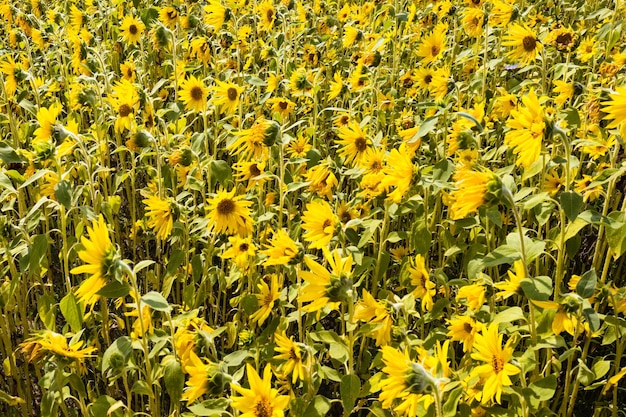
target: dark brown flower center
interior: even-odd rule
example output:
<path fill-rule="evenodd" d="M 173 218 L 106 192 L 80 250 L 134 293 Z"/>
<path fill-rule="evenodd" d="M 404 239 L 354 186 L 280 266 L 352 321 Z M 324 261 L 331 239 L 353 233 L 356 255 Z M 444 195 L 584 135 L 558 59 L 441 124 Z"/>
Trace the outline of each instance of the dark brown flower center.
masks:
<path fill-rule="evenodd" d="M 431 53 L 433 57 L 437 55 L 440 51 L 440 48 L 437 46 L 432 46 L 431 49 Z"/>
<path fill-rule="evenodd" d="M 242 243 L 241 245 L 240 243 L 239 249 L 241 252 L 245 252 L 248 251 L 249 247 L 248 243 Z"/>
<path fill-rule="evenodd" d="M 468 333 L 469 334 L 471 334 L 473 330 L 473 328 L 471 324 L 466 322 L 463 326 L 464 327 L 464 331 Z"/>
<path fill-rule="evenodd" d="M 297 352 L 295 351 L 295 347 L 292 347 L 289 352 L 289 359 L 294 360 L 298 360 Z"/>
<path fill-rule="evenodd" d="M 280 101 L 279 104 L 280 109 L 282 110 L 286 110 L 288 106 L 288 103 L 285 101 Z"/>
<path fill-rule="evenodd" d="M 132 110 L 130 106 L 127 104 L 122 104 L 119 108 L 118 110 L 120 117 L 126 117 L 130 114 Z"/>
<path fill-rule="evenodd" d="M 135 24 L 131 24 L 128 29 L 130 34 L 135 35 L 138 33 L 138 29 L 136 25 Z"/>
<path fill-rule="evenodd" d="M 495 373 L 500 373 L 503 369 L 504 365 L 503 361 L 501 357 L 497 355 L 493 355 L 492 360 L 492 366 Z"/>
<path fill-rule="evenodd" d="M 231 88 L 228 88 L 227 93 L 228 99 L 231 101 L 236 101 L 238 97 L 238 92 L 236 88 L 233 87 L 229 87 Z"/>
<path fill-rule="evenodd" d="M 268 399 L 264 398 L 260 398 L 255 405 L 254 410 L 254 416 L 257 417 L 271 417 L 273 413 L 273 408 L 271 404 Z"/>
<path fill-rule="evenodd" d="M 262 173 L 256 164 L 252 164 L 251 166 L 250 164 L 249 170 L 251 177 L 255 177 L 260 175 Z"/>
<path fill-rule="evenodd" d="M 274 11 L 272 9 L 268 9 L 266 13 L 266 18 L 268 22 L 272 22 L 274 17 Z"/>
<path fill-rule="evenodd" d="M 523 38 L 522 43 L 523 47 L 526 52 L 531 52 L 535 50 L 537 42 L 536 38 L 533 36 L 527 36 Z"/>
<path fill-rule="evenodd" d="M 572 34 L 568 32 L 564 32 L 566 33 L 562 33 L 557 36 L 556 41 L 559 44 L 564 45 L 568 45 L 572 42 L 573 38 Z"/>
<path fill-rule="evenodd" d="M 346 223 L 351 220 L 352 220 L 351 216 L 348 210 L 347 210 L 340 214 L 342 223 Z"/>
<path fill-rule="evenodd" d="M 432 81 L 433 76 L 430 74 L 429 74 L 425 76 L 424 80 L 426 84 L 430 84 Z"/>
<path fill-rule="evenodd" d="M 235 202 L 232 200 L 227 198 L 222 200 L 217 204 L 217 211 L 219 215 L 226 216 L 234 212 L 235 208 Z"/>
<path fill-rule="evenodd" d="M 354 144 L 358 152 L 362 152 L 366 150 L 367 147 L 367 143 L 364 137 L 359 137 L 355 140 Z"/>
<path fill-rule="evenodd" d="M 195 101 L 201 101 L 203 97 L 203 93 L 202 88 L 198 86 L 195 86 L 191 88 L 190 93 L 191 98 Z"/>
<path fill-rule="evenodd" d="M 328 227 L 332 225 L 332 221 L 330 219 L 326 219 L 323 224 L 322 227 L 322 229 L 326 229 Z"/>

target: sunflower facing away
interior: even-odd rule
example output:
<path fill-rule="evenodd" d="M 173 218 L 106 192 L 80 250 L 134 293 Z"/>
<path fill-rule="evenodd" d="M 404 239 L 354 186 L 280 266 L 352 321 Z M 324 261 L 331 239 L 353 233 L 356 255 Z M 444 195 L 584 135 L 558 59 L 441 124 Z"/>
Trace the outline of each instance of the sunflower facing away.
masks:
<path fill-rule="evenodd" d="M 334 250 L 332 253 L 324 248 L 324 255 L 331 269 L 328 270 L 308 257 L 303 258 L 310 271 L 300 271 L 300 276 L 307 283 L 302 290 L 298 298 L 303 303 L 312 302 L 302 308 L 304 312 L 314 312 L 319 311 L 328 305 L 333 310 L 339 306 L 340 302 L 346 299 L 348 291 L 352 291 L 352 283 L 351 279 L 353 263 L 351 253 L 346 257 L 341 257 L 340 250 Z"/>
<path fill-rule="evenodd" d="M 93 305 L 98 299 L 97 292 L 101 290 L 107 283 L 107 279 L 111 274 L 117 260 L 116 257 L 117 253 L 110 238 L 108 228 L 101 214 L 96 221 L 87 230 L 89 238 L 82 236 L 81 240 L 84 250 L 78 251 L 78 256 L 86 264 L 73 268 L 70 272 L 73 274 L 90 274 L 89 278 L 84 281 L 79 287 L 76 293 L 80 302 L 84 302 L 88 305 Z"/>
<path fill-rule="evenodd" d="M 240 385 L 235 383 L 230 384 L 232 390 L 241 395 L 236 397 L 231 397 L 233 408 L 241 412 L 240 417 L 283 417 L 289 402 L 289 396 L 279 395 L 278 390 L 271 387 L 272 372 L 271 368 L 268 364 L 264 370 L 262 379 L 254 368 L 248 362 L 246 365 L 246 372 L 250 388 L 248 389 L 244 388 Z"/>
<path fill-rule="evenodd" d="M 290 262 L 298 253 L 298 248 L 296 244 L 285 230 L 281 229 L 274 233 L 270 242 L 266 245 L 266 249 L 260 252 L 268 257 L 263 264 L 263 266 L 278 265 L 284 265 Z"/>

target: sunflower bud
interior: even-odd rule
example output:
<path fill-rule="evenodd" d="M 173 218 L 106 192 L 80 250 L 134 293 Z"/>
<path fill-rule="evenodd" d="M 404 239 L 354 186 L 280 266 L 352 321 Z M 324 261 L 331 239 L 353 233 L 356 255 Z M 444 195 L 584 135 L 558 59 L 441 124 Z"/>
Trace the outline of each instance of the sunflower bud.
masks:
<path fill-rule="evenodd" d="M 427 394 L 432 392 L 435 386 L 435 381 L 431 374 L 421 365 L 417 363 L 412 363 L 411 368 L 406 375 L 406 383 L 409 392 L 416 394 Z"/>
<path fill-rule="evenodd" d="M 275 121 L 268 122 L 264 132 L 264 137 L 263 141 L 264 145 L 270 147 L 278 142 L 281 136 L 280 128 L 279 124 Z"/>

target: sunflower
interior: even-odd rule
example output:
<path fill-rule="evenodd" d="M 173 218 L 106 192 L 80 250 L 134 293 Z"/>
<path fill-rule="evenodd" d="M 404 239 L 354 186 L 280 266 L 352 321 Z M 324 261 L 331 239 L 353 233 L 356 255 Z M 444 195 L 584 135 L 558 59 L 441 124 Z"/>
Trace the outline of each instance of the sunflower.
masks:
<path fill-rule="evenodd" d="M 339 250 L 335 250 L 331 253 L 327 249 L 323 249 L 325 257 L 331 269 L 330 271 L 308 257 L 304 258 L 305 263 L 311 271 L 299 271 L 301 278 L 307 283 L 302 289 L 297 299 L 302 303 L 312 302 L 302 308 L 304 312 L 314 312 L 319 311 L 327 306 L 331 309 L 335 309 L 339 306 L 340 302 L 346 300 L 349 291 L 352 291 L 352 254 L 342 258 Z"/>
<path fill-rule="evenodd" d="M 244 161 L 233 164 L 233 167 L 236 172 L 234 176 L 238 181 L 243 182 L 248 182 L 247 191 L 254 187 L 258 185 L 263 183 L 264 179 L 262 178 L 258 179 L 256 178 L 262 175 L 265 167 L 265 162 L 249 161 Z"/>
<path fill-rule="evenodd" d="M 7 55 L 0 64 L 0 71 L 6 75 L 4 82 L 7 98 L 11 98 L 16 94 L 18 81 L 22 81 L 26 77 L 25 68 L 22 62 L 17 62 L 11 57 Z"/>
<path fill-rule="evenodd" d="M 263 380 L 251 365 L 247 362 L 246 371 L 250 388 L 248 389 L 244 388 L 240 385 L 235 383 L 230 384 L 231 389 L 241 395 L 237 397 L 231 397 L 231 403 L 232 407 L 241 412 L 240 417 L 283 417 L 289 402 L 289 396 L 278 395 L 278 390 L 271 388 L 272 373 L 270 365 L 266 366 L 263 373 Z"/>
<path fill-rule="evenodd" d="M 458 302 L 463 302 L 467 307 L 473 311 L 478 311 L 483 305 L 485 301 L 485 289 L 482 285 L 478 284 L 471 284 L 461 287 L 458 291 L 455 300 Z"/>
<path fill-rule="evenodd" d="M 616 87 L 616 91 L 610 94 L 610 101 L 604 103 L 602 110 L 607 115 L 603 118 L 610 121 L 607 128 L 611 129 L 620 126 L 626 119 L 626 87 Z"/>
<path fill-rule="evenodd" d="M 179 16 L 179 12 L 174 7 L 170 6 L 165 6 L 167 7 L 162 7 L 159 11 L 159 20 L 166 26 L 171 30 L 174 30 L 178 21 Z"/>
<path fill-rule="evenodd" d="M 220 255 L 223 259 L 233 259 L 238 268 L 243 269 L 250 263 L 250 259 L 255 257 L 256 252 L 256 248 L 252 241 L 251 237 L 232 236 L 228 238 L 231 245 L 232 246 Z"/>
<path fill-rule="evenodd" d="M 28 360 L 31 362 L 41 357 L 44 352 L 50 353 L 60 358 L 81 361 L 86 358 L 93 357 L 93 353 L 97 350 L 95 347 L 88 347 L 81 349 L 83 345 L 83 341 L 72 338 L 68 344 L 67 338 L 63 335 L 47 329 L 42 331 L 38 331 L 31 337 L 24 342 L 20 344 L 24 352 L 28 354 Z"/>
<path fill-rule="evenodd" d="M 121 35 L 123 40 L 130 45 L 135 45 L 140 41 L 145 29 L 145 25 L 142 21 L 131 15 L 126 15 L 122 20 L 120 25 Z"/>
<path fill-rule="evenodd" d="M 263 264 L 263 266 L 278 265 L 284 265 L 290 262 L 298 253 L 298 248 L 296 244 L 289 236 L 286 231 L 281 229 L 274 233 L 270 242 L 266 245 L 266 249 L 260 252 L 268 257 Z"/>
<path fill-rule="evenodd" d="M 240 101 L 240 95 L 244 92 L 244 88 L 230 82 L 223 82 L 216 79 L 217 86 L 214 86 L 210 89 L 215 93 L 211 101 L 217 106 L 219 106 L 222 113 L 230 114 L 234 114 Z"/>
<path fill-rule="evenodd" d="M 135 112 L 137 111 L 139 103 L 139 96 L 136 88 L 129 80 L 123 79 L 114 85 L 112 95 L 108 98 L 113 108 L 117 110 L 118 116 L 115 122 L 115 131 L 121 133 L 126 129 L 131 130 L 135 123 Z"/>
<path fill-rule="evenodd" d="M 128 60 L 121 64 L 120 65 L 120 72 L 123 78 L 133 83 L 136 79 L 137 75 L 136 69 L 136 65 L 130 60 Z"/>
<path fill-rule="evenodd" d="M 545 127 L 544 116 L 544 110 L 533 89 L 529 93 L 522 98 L 523 107 L 511 111 L 511 116 L 506 125 L 511 129 L 505 135 L 505 144 L 512 148 L 514 153 L 517 154 L 516 165 L 520 165 L 525 169 L 529 169 L 531 165 L 539 159 L 541 151 Z"/>
<path fill-rule="evenodd" d="M 220 1 L 216 0 L 210 0 L 208 5 L 204 6 L 204 13 L 205 11 L 204 21 L 207 25 L 211 26 L 218 31 L 223 25 L 228 15 L 228 10 L 224 7 Z"/>
<path fill-rule="evenodd" d="M 269 33 L 272 29 L 276 20 L 276 11 L 273 5 L 272 0 L 267 0 L 260 3 L 257 7 L 257 11 L 260 16 L 260 28 Z"/>
<path fill-rule="evenodd" d="M 162 240 L 166 240 L 172 232 L 174 217 L 171 206 L 169 202 L 161 199 L 157 196 L 152 195 L 147 197 L 142 201 L 146 206 L 147 226 L 153 228 L 157 237 Z"/>
<path fill-rule="evenodd" d="M 186 110 L 198 112 L 203 112 L 206 108 L 209 89 L 205 85 L 203 81 L 196 78 L 195 76 L 191 75 L 190 77 L 180 82 L 180 87 L 179 96 L 185 105 Z"/>
<path fill-rule="evenodd" d="M 599 52 L 597 41 L 592 37 L 587 37 L 582 40 L 576 50 L 579 59 L 583 64 L 589 61 Z"/>
<path fill-rule="evenodd" d="M 485 13 L 481 8 L 476 8 L 472 7 L 465 10 L 463 14 L 462 23 L 464 29 L 467 35 L 474 38 L 478 37 L 483 33 L 483 29 Z"/>
<path fill-rule="evenodd" d="M 494 0 L 492 9 L 489 15 L 489 24 L 494 27 L 505 27 L 509 22 L 513 14 L 513 6 L 506 1 Z"/>
<path fill-rule="evenodd" d="M 550 172 L 546 173 L 543 185 L 543 191 L 547 192 L 552 196 L 556 195 L 557 192 L 563 187 L 565 180 L 564 178 L 560 176 L 557 172 Z"/>
<path fill-rule="evenodd" d="M 244 129 L 237 132 L 233 132 L 233 135 L 237 137 L 235 140 L 228 144 L 227 149 L 237 155 L 248 161 L 253 158 L 257 160 L 265 160 L 268 153 L 268 148 L 265 144 L 271 144 L 275 142 L 279 132 L 280 128 L 276 122 L 268 120 L 261 116 L 253 124 L 249 129 Z"/>
<path fill-rule="evenodd" d="M 580 334 L 586 329 L 579 316 L 581 299 L 577 294 L 566 294 L 559 302 L 549 301 L 540 301 L 532 300 L 532 302 L 543 310 L 547 310 L 550 314 L 554 314 L 552 321 L 552 330 L 555 335 L 559 335 L 564 331 L 573 336 Z"/>
<path fill-rule="evenodd" d="M 529 27 L 525 25 L 513 24 L 509 26 L 508 34 L 503 37 L 502 45 L 515 48 L 508 53 L 509 58 L 515 61 L 519 61 L 521 65 L 528 65 L 534 62 L 538 54 L 542 49 L 542 45 L 537 37 Z"/>
<path fill-rule="evenodd" d="M 553 82 L 555 86 L 552 91 L 559 94 L 554 98 L 554 102 L 560 107 L 563 107 L 567 101 L 573 97 L 575 87 L 573 83 L 569 83 L 561 80 L 555 80 Z"/>
<path fill-rule="evenodd" d="M 453 341 L 460 341 L 463 345 L 463 351 L 466 352 L 471 351 L 476 335 L 481 331 L 483 326 L 482 323 L 475 321 L 472 317 L 464 315 L 455 315 L 452 319 L 446 320 L 448 323 L 448 332 L 446 335 Z"/>
<path fill-rule="evenodd" d="M 363 299 L 356 304 L 354 314 L 354 319 L 357 320 L 365 321 L 376 326 L 375 330 L 372 330 L 377 346 L 385 346 L 390 344 L 393 320 L 389 312 L 384 304 L 378 300 L 375 299 L 368 291 L 363 289 Z"/>
<path fill-rule="evenodd" d="M 417 48 L 417 56 L 422 57 L 422 63 L 426 65 L 434 62 L 441 58 L 446 48 L 446 37 L 448 29 L 447 24 L 439 23 L 429 35 L 425 36 L 420 44 Z"/>
<path fill-rule="evenodd" d="M 398 149 L 392 149 L 386 159 L 386 164 L 382 172 L 384 176 L 381 182 L 380 186 L 388 192 L 387 199 L 399 204 L 400 202 L 412 184 L 415 168 L 412 161 L 413 153 L 407 145 L 407 143 L 402 143 Z M 389 192 L 390 187 L 396 187 L 393 191 Z"/>
<path fill-rule="evenodd" d="M 206 363 L 201 360 L 193 350 L 188 352 L 188 358 L 187 363 L 184 367 L 185 372 L 190 376 L 186 383 L 187 387 L 183 393 L 182 400 L 186 401 L 190 404 L 205 394 L 222 394 L 226 386 L 226 382 L 230 380 L 230 376 L 222 372 L 217 364 L 211 362 Z"/>
<path fill-rule="evenodd" d="M 295 103 L 289 99 L 280 97 L 276 97 L 274 98 L 267 99 L 267 103 L 273 107 L 271 107 L 272 113 L 279 113 L 282 117 L 286 117 L 292 113 L 295 107 Z"/>
<path fill-rule="evenodd" d="M 476 376 L 481 379 L 482 387 L 482 391 L 476 396 L 482 404 L 486 404 L 495 398 L 495 402 L 501 404 L 502 387 L 511 386 L 512 382 L 509 377 L 519 373 L 521 369 L 508 362 L 512 359 L 513 349 L 510 345 L 511 339 L 502 348 L 502 343 L 503 335 L 498 333 L 498 324 L 492 323 L 487 329 L 483 329 L 481 333 L 476 335 L 475 342 L 473 346 L 474 352 L 470 355 L 473 359 L 486 363 L 473 368 L 471 372 L 472 377 Z"/>
<path fill-rule="evenodd" d="M 281 333 L 276 332 L 274 335 L 274 340 L 276 344 L 275 353 L 279 353 L 272 358 L 281 361 L 278 370 L 285 376 L 291 375 L 293 385 L 299 380 L 308 380 L 308 370 L 310 366 L 310 358 L 305 350 L 301 349 L 301 344 L 294 342 L 292 337 L 287 337 L 284 331 Z"/>
<path fill-rule="evenodd" d="M 333 194 L 333 189 L 339 184 L 336 176 L 330 169 L 327 163 L 321 163 L 309 169 L 305 176 L 306 179 L 309 183 L 308 189 L 318 195 L 326 198 L 327 199 L 331 199 Z"/>
<path fill-rule="evenodd" d="M 344 84 L 340 72 L 335 72 L 333 77 L 333 81 L 330 82 L 330 84 L 327 97 L 329 101 L 335 99 L 341 95 L 344 90 Z"/>
<path fill-rule="evenodd" d="M 211 57 L 211 46 L 208 39 L 205 37 L 200 37 L 193 40 L 190 45 L 191 49 L 190 57 L 194 57 L 207 66 Z"/>
<path fill-rule="evenodd" d="M 418 404 L 422 401 L 425 409 L 432 401 L 431 393 L 437 388 L 435 377 L 421 364 L 412 361 L 407 350 L 403 353 L 390 346 L 385 346 L 381 349 L 384 366 L 382 370 L 386 377 L 379 382 L 377 389 L 381 390 L 379 397 L 382 407 L 386 409 L 394 409 L 400 416 L 416 416 Z"/>
<path fill-rule="evenodd" d="M 425 265 L 425 260 L 423 256 L 418 254 L 416 255 L 414 260 L 409 267 L 408 270 L 411 281 L 411 285 L 415 287 L 412 293 L 414 297 L 421 300 L 421 306 L 424 311 L 431 311 L 433 306 L 433 297 L 436 292 L 434 283 L 430 279 L 428 270 Z"/>
<path fill-rule="evenodd" d="M 513 265 L 515 273 L 510 270 L 507 272 L 509 279 L 495 284 L 495 288 L 502 290 L 494 294 L 498 297 L 505 299 L 514 295 L 519 295 L 523 294 L 521 287 L 521 280 L 526 278 L 526 269 L 522 260 L 516 260 Z"/>
<path fill-rule="evenodd" d="M 261 326 L 271 313 L 275 303 L 279 299 L 281 292 L 278 280 L 278 275 L 272 273 L 269 286 L 266 281 L 261 281 L 257 286 L 261 293 L 255 295 L 258 302 L 258 310 L 250 316 L 251 321 Z"/>
<path fill-rule="evenodd" d="M 47 108 L 43 107 L 38 110 L 36 116 L 40 126 L 35 130 L 34 135 L 35 135 L 34 142 L 44 142 L 48 141 L 52 138 L 54 127 L 57 122 L 57 118 L 63 109 L 60 104 L 56 103 Z"/>
<path fill-rule="evenodd" d="M 496 189 L 497 185 L 496 178 L 494 174 L 488 171 L 484 172 L 462 169 L 454 174 L 456 190 L 453 191 L 451 195 L 452 204 L 450 208 L 451 218 L 454 220 L 463 218 L 474 212 L 488 200 L 488 191 Z"/>
<path fill-rule="evenodd" d="M 250 208 L 252 201 L 243 200 L 244 196 L 235 196 L 235 188 L 229 192 L 223 190 L 218 192 L 216 196 L 208 200 L 208 226 L 209 230 L 218 233 L 236 234 L 243 237 L 249 235 L 253 229 L 254 221 L 250 215 Z"/>
<path fill-rule="evenodd" d="M 108 228 L 101 214 L 97 220 L 93 222 L 91 227 L 87 227 L 89 239 L 84 236 L 80 237 L 84 249 L 77 252 L 79 257 L 86 264 L 73 268 L 70 272 L 73 274 L 79 274 L 86 273 L 91 276 L 81 284 L 76 293 L 80 302 L 84 302 L 88 305 L 93 305 L 99 299 L 97 294 L 107 283 L 107 278 L 114 274 L 117 261 L 117 253 L 110 239 Z"/>
<path fill-rule="evenodd" d="M 351 163 L 355 162 L 358 164 L 363 157 L 371 142 L 366 136 L 358 122 L 351 120 L 348 125 L 338 129 L 337 135 L 341 140 L 336 142 L 342 146 L 339 151 L 339 154 L 344 158 L 347 163 Z"/>
<path fill-rule="evenodd" d="M 337 216 L 333 213 L 332 209 L 328 203 L 320 200 L 312 202 L 307 204 L 306 209 L 304 213 L 302 227 L 306 232 L 303 237 L 306 241 L 311 242 L 310 249 L 321 249 L 327 247 L 334 235 L 338 220 Z"/>

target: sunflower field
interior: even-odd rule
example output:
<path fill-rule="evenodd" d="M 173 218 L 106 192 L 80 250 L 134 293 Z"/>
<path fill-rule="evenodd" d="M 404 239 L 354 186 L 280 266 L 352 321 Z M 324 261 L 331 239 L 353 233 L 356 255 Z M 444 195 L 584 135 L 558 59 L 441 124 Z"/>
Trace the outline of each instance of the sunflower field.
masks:
<path fill-rule="evenodd" d="M 124 417 L 137 416 L 285 417 L 626 416 L 626 165 L 626 4 L 619 0 L 131 0 L 0 0 L 0 416 Z"/>

